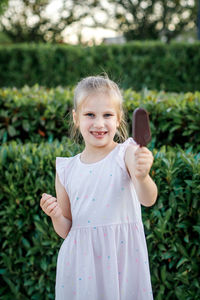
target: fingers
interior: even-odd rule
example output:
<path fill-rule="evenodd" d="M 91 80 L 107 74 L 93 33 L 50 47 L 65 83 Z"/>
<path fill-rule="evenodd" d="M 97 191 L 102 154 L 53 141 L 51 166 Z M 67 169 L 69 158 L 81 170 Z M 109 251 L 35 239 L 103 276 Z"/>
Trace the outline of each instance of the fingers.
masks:
<path fill-rule="evenodd" d="M 52 211 L 51 212 L 51 217 L 56 217 L 54 216 L 58 215 L 59 211 L 59 208 L 57 204 L 56 205 Z"/>
<path fill-rule="evenodd" d="M 137 159 L 137 162 L 141 162 L 142 163 L 148 161 L 152 161 L 153 160 L 152 157 L 146 156 L 144 157 L 137 157 L 136 161 Z"/>
<path fill-rule="evenodd" d="M 41 207 L 45 209 L 47 209 L 48 206 L 57 200 L 55 197 L 49 196 L 48 198 L 44 199 L 42 197 L 41 202 Z"/>
<path fill-rule="evenodd" d="M 136 155 L 140 153 L 148 153 L 151 151 L 146 147 L 138 147 L 135 152 Z"/>
<path fill-rule="evenodd" d="M 146 159 L 142 159 L 136 160 L 136 164 L 134 165 L 139 166 L 144 166 L 142 167 L 146 166 L 151 165 L 153 164 L 153 160 L 150 158 Z"/>
<path fill-rule="evenodd" d="M 48 215 L 50 215 L 54 209 L 57 205 L 57 199 L 51 195 L 46 194 L 42 194 L 42 197 L 40 201 L 40 205 L 43 211 Z"/>
<path fill-rule="evenodd" d="M 48 207 L 46 208 L 46 212 L 49 216 L 51 214 L 53 210 L 57 207 L 57 203 L 55 202 L 51 203 L 53 204 L 48 205 Z"/>
<path fill-rule="evenodd" d="M 138 147 L 134 154 L 135 156 L 135 175 L 137 179 L 144 179 L 149 173 L 154 160 L 153 154 L 152 153 L 148 148 L 144 147 Z"/>
<path fill-rule="evenodd" d="M 41 200 L 43 203 L 45 199 L 46 200 L 50 195 L 43 193 L 42 196 Z"/>
<path fill-rule="evenodd" d="M 144 152 L 135 153 L 135 157 L 136 163 L 140 165 L 140 164 L 144 165 L 142 164 L 149 164 L 147 163 L 152 164 L 154 160 L 154 158 L 152 152 L 150 151 L 146 148 L 145 147 Z"/>
<path fill-rule="evenodd" d="M 135 155 L 135 158 L 138 159 L 142 158 L 145 159 L 149 158 L 154 159 L 153 155 L 150 151 L 150 153 L 140 153 Z"/>
<path fill-rule="evenodd" d="M 136 156 L 148 155 L 153 157 L 153 155 L 151 151 L 147 148 L 146 147 L 142 147 L 140 148 L 139 146 L 135 152 L 135 156 L 138 157 Z"/>
<path fill-rule="evenodd" d="M 52 195 L 47 194 L 43 193 L 42 196 L 41 200 L 40 201 L 40 205 L 42 205 L 43 206 L 46 201 L 51 198 L 52 198 Z"/>

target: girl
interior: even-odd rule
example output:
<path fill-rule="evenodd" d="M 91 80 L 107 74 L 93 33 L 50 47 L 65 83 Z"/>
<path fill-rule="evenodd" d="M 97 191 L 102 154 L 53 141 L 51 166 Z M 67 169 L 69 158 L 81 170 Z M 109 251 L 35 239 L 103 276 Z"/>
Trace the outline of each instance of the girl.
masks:
<path fill-rule="evenodd" d="M 107 78 L 98 76 L 94 77 L 88 77 L 79 82 L 75 90 L 74 100 L 73 119 L 75 129 L 79 130 L 83 138 L 85 145 L 84 151 L 73 157 L 56 157 L 56 198 L 43 193 L 40 204 L 44 212 L 51 217 L 55 231 L 64 239 L 58 254 L 56 277 L 56 300 L 146 300 L 153 299 L 150 276 L 147 248 L 141 214 L 141 204 L 145 206 L 151 206 L 155 203 L 157 196 L 157 187 L 149 175 L 149 172 L 153 162 L 153 154 L 145 147 L 139 147 L 132 138 L 127 138 L 121 94 L 117 85 Z M 124 143 L 118 143 L 113 140 L 116 134 L 122 139 Z"/>

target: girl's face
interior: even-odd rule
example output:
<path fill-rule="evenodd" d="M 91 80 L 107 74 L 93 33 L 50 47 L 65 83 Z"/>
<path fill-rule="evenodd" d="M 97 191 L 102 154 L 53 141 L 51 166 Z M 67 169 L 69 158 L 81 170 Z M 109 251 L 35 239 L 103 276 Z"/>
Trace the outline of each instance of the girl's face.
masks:
<path fill-rule="evenodd" d="M 78 119 L 74 110 L 73 113 L 73 117 L 75 124 L 78 120 L 79 129 L 82 135 L 86 145 L 101 147 L 105 146 L 113 142 L 114 137 L 118 126 L 119 126 L 119 122 L 117 117 L 116 104 L 114 100 L 106 93 L 97 93 L 89 96 L 82 105 L 80 111 Z"/>

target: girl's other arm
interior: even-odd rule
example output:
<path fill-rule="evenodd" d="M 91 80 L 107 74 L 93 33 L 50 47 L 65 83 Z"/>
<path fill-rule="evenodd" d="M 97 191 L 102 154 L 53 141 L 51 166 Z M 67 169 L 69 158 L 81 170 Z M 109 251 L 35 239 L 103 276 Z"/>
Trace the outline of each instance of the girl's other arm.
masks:
<path fill-rule="evenodd" d="M 62 214 L 61 214 L 60 218 L 57 218 L 51 217 L 53 225 L 55 230 L 62 238 L 66 238 L 71 228 L 72 224 L 72 219 L 70 203 L 68 195 L 64 187 L 61 183 L 58 175 L 56 171 L 56 174 L 55 185 L 57 201 L 61 209 Z"/>
<path fill-rule="evenodd" d="M 155 183 L 150 176 L 149 173 L 150 170 L 154 159 L 152 153 L 146 147 L 138 148 L 137 146 L 131 145 L 129 147 L 128 145 L 125 155 L 125 163 L 129 174 L 132 180 L 136 190 L 137 195 L 141 204 L 148 207 L 148 206 L 152 206 L 156 201 L 158 193 L 157 187 Z"/>
<path fill-rule="evenodd" d="M 56 233 L 64 239 L 66 238 L 71 228 L 72 222 L 71 214 L 70 203 L 67 193 L 64 188 L 60 182 L 57 173 L 56 176 L 56 181 L 55 183 L 57 198 L 53 197 L 52 195 L 46 194 L 42 194 L 42 197 L 40 201 L 40 205 L 43 211 L 49 216 L 50 216 Z"/>

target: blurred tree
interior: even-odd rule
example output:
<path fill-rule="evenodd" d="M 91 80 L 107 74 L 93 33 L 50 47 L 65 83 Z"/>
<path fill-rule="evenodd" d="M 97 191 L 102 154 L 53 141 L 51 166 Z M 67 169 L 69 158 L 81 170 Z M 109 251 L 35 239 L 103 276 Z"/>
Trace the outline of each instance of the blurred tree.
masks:
<path fill-rule="evenodd" d="M 197 0 L 126 0 L 107 0 L 113 7 L 110 11 L 106 10 L 111 20 L 116 20 L 118 25 L 117 28 L 123 34 L 127 40 L 140 40 L 151 39 L 149 40 L 160 39 L 162 36 L 168 43 L 173 38 L 177 37 L 179 34 L 197 27 Z M 93 4 L 102 8 L 105 13 L 105 5 L 103 5 L 101 0 L 94 0 Z M 106 24 L 104 24 L 105 28 Z"/>
<path fill-rule="evenodd" d="M 8 5 L 8 0 L 1 0 L 0 3 L 0 15 L 2 15 L 6 9 Z"/>
<path fill-rule="evenodd" d="M 0 18 L 0 27 L 1 31 L 5 34 L 14 42 L 59 42 L 63 43 L 63 38 L 62 33 L 65 28 L 75 22 L 79 21 L 88 15 L 87 11 L 82 9 L 82 0 L 64 0 L 61 2 L 61 6 L 58 11 L 58 13 L 53 20 L 47 15 L 46 11 L 52 0 L 22 0 L 14 1 L 10 0 L 8 9 L 5 12 Z"/>
<path fill-rule="evenodd" d="M 200 40 L 200 0 L 198 2 L 198 9 L 197 24 L 197 30 L 198 40 Z"/>
<path fill-rule="evenodd" d="M 8 5 L 8 0 L 0 0 L 0 15 L 2 15 L 5 11 Z M 6 34 L 5 34 L 0 31 L 0 44 L 7 43 L 11 42 L 10 41 Z"/>

